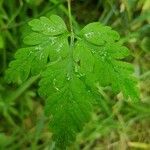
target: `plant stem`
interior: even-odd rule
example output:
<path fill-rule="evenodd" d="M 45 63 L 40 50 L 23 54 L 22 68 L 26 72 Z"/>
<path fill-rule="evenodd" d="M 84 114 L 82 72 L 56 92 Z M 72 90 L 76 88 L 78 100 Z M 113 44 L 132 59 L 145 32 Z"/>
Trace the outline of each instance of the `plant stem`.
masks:
<path fill-rule="evenodd" d="M 68 2 L 68 11 L 69 21 L 71 34 L 73 34 L 74 36 L 73 29 L 72 19 L 71 10 L 71 0 L 67 0 Z"/>
<path fill-rule="evenodd" d="M 68 14 L 69 18 L 70 32 L 70 53 L 69 51 L 70 56 L 69 71 L 68 75 L 68 79 L 70 79 L 72 75 L 73 67 L 73 56 L 74 42 L 74 38 L 73 25 L 72 21 L 71 8 L 71 0 L 67 0 L 68 2 Z"/>

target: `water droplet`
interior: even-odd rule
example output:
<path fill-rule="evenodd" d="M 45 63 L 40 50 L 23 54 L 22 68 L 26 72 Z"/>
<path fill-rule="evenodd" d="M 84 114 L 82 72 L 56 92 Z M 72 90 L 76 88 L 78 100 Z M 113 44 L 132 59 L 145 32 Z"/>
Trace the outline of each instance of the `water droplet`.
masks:
<path fill-rule="evenodd" d="M 102 54 L 106 57 L 107 54 L 106 53 Z"/>
<path fill-rule="evenodd" d="M 47 28 L 48 32 L 54 32 L 57 31 L 53 28 L 51 27 L 49 27 Z"/>
<path fill-rule="evenodd" d="M 56 85 L 56 79 L 54 79 L 53 82 L 54 87 L 57 91 L 61 91 L 60 90 Z"/>
<path fill-rule="evenodd" d="M 54 88 L 58 91 L 60 91 L 59 88 L 55 87 Z"/>
<path fill-rule="evenodd" d="M 86 33 L 85 35 L 87 38 L 91 38 L 94 34 L 94 32 L 88 32 L 90 33 Z"/>
<path fill-rule="evenodd" d="M 35 47 L 35 50 L 41 50 L 43 48 L 39 45 Z"/>
<path fill-rule="evenodd" d="M 67 80 L 70 80 L 71 78 L 70 74 L 68 72 L 67 76 Z"/>
<path fill-rule="evenodd" d="M 88 94 L 89 93 L 92 91 L 88 90 Z"/>
<path fill-rule="evenodd" d="M 30 51 L 28 55 L 29 56 L 35 52 L 31 51 Z"/>
<path fill-rule="evenodd" d="M 62 48 L 63 46 L 62 42 L 60 45 L 59 43 L 58 49 L 55 51 L 59 52 Z"/>
<path fill-rule="evenodd" d="M 40 60 L 44 58 L 44 56 L 42 52 L 39 57 Z"/>
<path fill-rule="evenodd" d="M 94 55 L 96 53 L 93 49 L 92 52 Z"/>
<path fill-rule="evenodd" d="M 49 42 L 52 44 L 50 45 L 54 45 L 56 42 L 56 37 L 49 37 Z"/>
<path fill-rule="evenodd" d="M 79 78 L 84 76 L 86 74 L 80 73 L 76 75 L 78 76 L 76 77 L 80 77 Z"/>
<path fill-rule="evenodd" d="M 67 76 L 67 80 L 69 81 L 70 80 L 70 76 Z"/>
<path fill-rule="evenodd" d="M 75 69 L 76 74 L 79 70 L 79 68 L 76 64 Z"/>

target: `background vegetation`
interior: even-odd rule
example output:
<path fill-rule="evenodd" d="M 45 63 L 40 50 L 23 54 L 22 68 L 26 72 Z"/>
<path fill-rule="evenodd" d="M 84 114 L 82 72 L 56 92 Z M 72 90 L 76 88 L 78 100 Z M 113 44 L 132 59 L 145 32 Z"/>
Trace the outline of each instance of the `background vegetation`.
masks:
<path fill-rule="evenodd" d="M 130 104 L 124 100 L 121 93 L 115 95 L 110 89 L 100 88 L 99 91 L 103 96 L 104 101 L 100 101 L 99 106 L 95 107 L 95 111 L 92 116 L 92 120 L 87 125 L 82 133 L 78 135 L 76 142 L 68 150 L 103 150 L 110 149 L 119 150 L 150 149 L 150 0 L 72 0 L 72 9 L 74 28 L 78 30 L 88 23 L 95 21 L 99 21 L 104 24 L 110 26 L 121 34 L 121 42 L 129 48 L 130 48 L 132 55 L 128 60 L 130 62 L 135 66 L 135 73 L 139 81 L 139 86 L 141 93 L 141 102 L 134 104 Z M 22 46 L 22 39 L 28 32 L 27 22 L 32 19 L 44 15 L 57 14 L 63 18 L 68 25 L 68 16 L 66 0 L 0 0 L 0 150 L 50 150 L 54 148 L 54 144 L 51 138 L 51 134 L 48 129 L 48 120 L 44 116 L 43 112 L 44 100 L 40 98 L 36 90 L 37 86 L 36 81 L 31 79 L 22 85 L 8 85 L 4 79 L 5 71 L 8 66 L 8 64 L 13 58 L 15 51 Z"/>

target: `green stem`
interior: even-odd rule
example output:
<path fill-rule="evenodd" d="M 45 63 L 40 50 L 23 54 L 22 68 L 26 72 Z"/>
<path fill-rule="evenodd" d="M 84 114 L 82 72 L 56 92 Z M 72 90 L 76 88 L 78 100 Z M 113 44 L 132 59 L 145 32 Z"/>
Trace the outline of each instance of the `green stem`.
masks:
<path fill-rule="evenodd" d="M 68 2 L 68 14 L 69 18 L 70 32 L 70 54 L 69 52 L 70 56 L 70 62 L 72 63 L 69 63 L 69 70 L 68 79 L 72 78 L 71 77 L 73 65 L 73 56 L 74 42 L 74 36 L 73 25 L 72 21 L 71 8 L 71 0 L 67 0 Z"/>
<path fill-rule="evenodd" d="M 71 0 L 68 0 L 68 11 L 69 21 L 71 33 L 73 34 L 73 26 L 72 21 L 71 8 Z"/>

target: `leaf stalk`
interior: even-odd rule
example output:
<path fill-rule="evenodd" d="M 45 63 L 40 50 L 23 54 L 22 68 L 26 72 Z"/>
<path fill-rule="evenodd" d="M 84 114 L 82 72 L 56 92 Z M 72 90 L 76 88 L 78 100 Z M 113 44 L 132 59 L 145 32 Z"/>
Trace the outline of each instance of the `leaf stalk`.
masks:
<path fill-rule="evenodd" d="M 69 18 L 70 32 L 70 54 L 69 52 L 70 56 L 69 71 L 68 75 L 68 79 L 70 79 L 72 77 L 73 63 L 73 56 L 74 42 L 74 36 L 73 25 L 72 21 L 71 6 L 71 0 L 67 0 L 68 4 L 68 14 Z"/>

